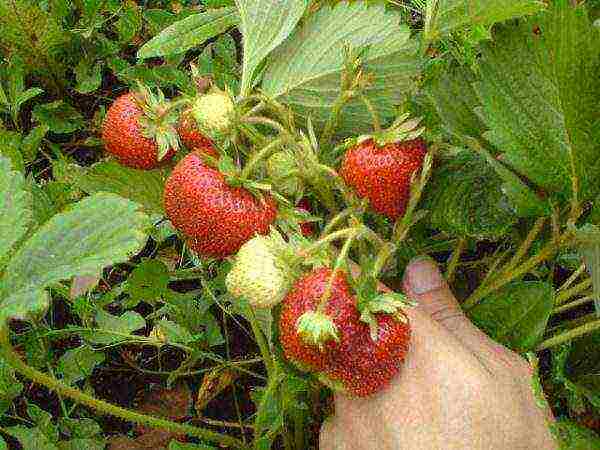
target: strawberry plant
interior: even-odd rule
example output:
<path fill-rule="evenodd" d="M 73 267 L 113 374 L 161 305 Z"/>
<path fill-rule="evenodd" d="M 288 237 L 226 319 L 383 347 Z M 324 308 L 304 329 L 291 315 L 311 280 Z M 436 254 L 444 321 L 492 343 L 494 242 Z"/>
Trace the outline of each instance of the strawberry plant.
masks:
<path fill-rule="evenodd" d="M 465 314 L 492 339 L 529 359 L 535 398 L 549 404 L 557 421 L 549 425 L 562 448 L 600 448 L 600 118 L 600 6 L 598 2 L 517 0 L 309 1 L 62 1 L 0 0 L 0 261 L 0 447 L 32 449 L 135 448 L 202 449 L 217 448 L 298 450 L 318 447 L 318 428 L 332 409 L 331 392 L 353 397 L 383 395 L 404 366 L 415 329 L 404 311 L 415 306 L 401 291 L 402 275 L 412 257 L 427 254 L 439 263 Z"/>

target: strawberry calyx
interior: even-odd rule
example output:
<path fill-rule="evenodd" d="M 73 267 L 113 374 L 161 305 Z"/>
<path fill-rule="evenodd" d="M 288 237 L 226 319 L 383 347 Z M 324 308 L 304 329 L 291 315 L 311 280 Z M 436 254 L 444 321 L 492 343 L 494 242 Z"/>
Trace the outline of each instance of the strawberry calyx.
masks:
<path fill-rule="evenodd" d="M 407 323 L 407 318 L 402 309 L 416 306 L 416 303 L 408 299 L 404 294 L 393 292 L 389 292 L 376 295 L 369 299 L 365 299 L 359 298 L 359 304 L 358 308 L 360 313 L 360 320 L 367 324 L 369 327 L 371 339 L 375 342 L 378 337 L 378 323 L 374 314 L 386 314 L 391 315 L 397 320 L 403 323 Z"/>
<path fill-rule="evenodd" d="M 323 345 L 329 341 L 334 340 L 339 342 L 339 334 L 336 326 L 331 317 L 324 313 L 319 311 L 311 311 L 313 310 L 304 312 L 298 319 L 296 325 L 297 332 L 300 337 L 307 345 L 311 345 L 317 347 L 321 350 L 323 349 Z"/>
<path fill-rule="evenodd" d="M 347 142 L 347 147 L 357 145 L 368 140 L 373 140 L 379 147 L 403 141 L 416 139 L 424 132 L 425 128 L 423 127 L 417 127 L 422 119 L 420 117 L 408 119 L 410 113 L 404 113 L 398 117 L 389 128 L 369 134 L 362 135 Z"/>
<path fill-rule="evenodd" d="M 143 137 L 156 141 L 157 149 L 157 158 L 159 162 L 165 157 L 170 150 L 178 151 L 180 146 L 178 134 L 176 130 L 176 124 L 178 119 L 181 102 L 174 102 L 167 100 L 160 89 L 155 93 L 139 82 L 137 90 L 133 92 L 133 96 L 137 104 L 143 113 L 139 120 Z"/>

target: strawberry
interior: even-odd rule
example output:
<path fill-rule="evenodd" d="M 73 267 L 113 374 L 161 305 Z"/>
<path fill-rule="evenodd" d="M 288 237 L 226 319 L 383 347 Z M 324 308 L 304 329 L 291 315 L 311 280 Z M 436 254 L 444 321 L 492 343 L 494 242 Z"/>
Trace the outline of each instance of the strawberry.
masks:
<path fill-rule="evenodd" d="M 359 197 L 368 199 L 372 208 L 377 212 L 394 220 L 403 215 L 409 199 L 411 178 L 415 172 L 421 169 L 426 152 L 426 144 L 422 139 L 419 138 L 407 141 L 389 143 L 382 146 L 377 144 L 374 139 L 368 139 L 348 149 L 343 160 L 340 173 L 346 183 L 354 189 Z"/>
<path fill-rule="evenodd" d="M 301 368 L 313 371 L 322 371 L 330 366 L 333 354 L 340 345 L 336 340 L 327 340 L 320 349 L 317 345 L 307 344 L 298 331 L 298 322 L 305 313 L 315 311 L 325 291 L 332 272 L 330 268 L 319 268 L 300 278 L 294 285 L 283 301 L 279 323 L 279 338 L 286 357 Z M 351 329 L 359 320 L 359 315 L 355 305 L 355 300 L 350 291 L 350 287 L 342 272 L 338 272 L 333 280 L 330 297 L 324 312 L 330 316 L 337 329 L 343 329 L 348 325 Z M 348 330 L 345 334 L 352 334 L 352 330 Z"/>
<path fill-rule="evenodd" d="M 177 135 L 174 128 L 175 119 L 175 111 L 169 108 L 169 104 L 159 92 L 158 98 L 146 88 L 140 87 L 139 91 L 126 93 L 117 98 L 109 108 L 103 123 L 102 136 L 107 152 L 113 154 L 122 165 L 139 169 L 152 169 L 158 166 L 161 161 L 167 161 L 173 157 L 179 146 Z"/>
<path fill-rule="evenodd" d="M 232 124 L 232 120 L 235 112 L 235 106 L 231 97 L 228 93 L 221 90 L 213 85 L 208 92 L 199 95 L 191 100 L 191 105 L 182 115 L 178 124 L 178 131 L 182 140 L 188 148 L 203 147 L 214 140 L 219 141 L 226 137 Z"/>
<path fill-rule="evenodd" d="M 199 130 L 192 115 L 191 109 L 183 111 L 177 123 L 177 131 L 182 143 L 190 150 L 202 149 L 211 156 L 216 157 L 218 156 L 217 152 L 214 148 L 212 142 L 203 134 Z"/>
<path fill-rule="evenodd" d="M 255 308 L 270 308 L 279 303 L 286 294 L 293 280 L 293 267 L 297 256 L 293 254 L 293 248 L 289 246 L 277 232 L 273 230 L 268 236 L 257 235 L 244 244 L 237 253 L 232 267 L 226 278 L 226 285 L 228 292 L 237 297 L 244 297 Z"/>
<path fill-rule="evenodd" d="M 353 396 L 367 396 L 384 389 L 399 371 L 407 352 L 410 338 L 410 327 L 405 316 L 396 314 L 376 313 L 372 315 L 377 324 L 375 336 L 369 324 L 363 320 L 357 306 L 358 301 L 351 289 L 343 272 L 338 272 L 333 279 L 331 293 L 323 313 L 329 316 L 335 327 L 336 339 L 330 339 L 321 346 L 308 342 L 302 334 L 302 318 L 316 311 L 333 271 L 327 267 L 312 271 L 297 281 L 283 301 L 279 324 L 279 339 L 286 357 L 302 369 L 316 373 L 325 384 Z"/>
<path fill-rule="evenodd" d="M 300 225 L 301 232 L 304 237 L 310 237 L 314 235 L 315 231 L 315 226 L 313 222 L 301 222 Z M 309 213 L 311 212 L 311 204 L 307 198 L 303 198 L 297 203 L 296 208 Z"/>
<path fill-rule="evenodd" d="M 189 154 L 179 162 L 166 182 L 164 196 L 164 203 L 166 214 L 176 228 L 185 235 L 191 248 L 201 255 L 221 258 L 233 254 L 247 241 L 258 234 L 267 234 L 270 226 L 274 221 L 277 213 L 276 204 L 271 196 L 267 194 L 260 200 L 243 187 L 233 187 L 228 184 L 224 174 L 218 170 L 207 165 L 203 160 L 201 152 L 197 151 Z"/>
<path fill-rule="evenodd" d="M 351 395 L 361 397 L 369 396 L 385 388 L 400 369 L 407 353 L 410 340 L 410 327 L 407 321 L 400 320 L 390 314 L 376 314 L 378 335 L 375 341 L 371 337 L 368 325 L 363 322 L 359 323 L 360 330 L 352 335 L 347 336 L 343 335 L 337 356 L 329 367 L 319 376 L 325 383 L 336 386 Z"/>

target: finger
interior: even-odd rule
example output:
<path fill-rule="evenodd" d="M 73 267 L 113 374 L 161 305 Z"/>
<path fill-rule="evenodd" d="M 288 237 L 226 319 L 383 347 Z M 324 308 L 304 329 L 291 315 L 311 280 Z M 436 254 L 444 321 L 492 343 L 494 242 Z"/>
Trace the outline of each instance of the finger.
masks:
<path fill-rule="evenodd" d="M 345 449 L 344 445 L 341 441 L 343 434 L 339 433 L 333 417 L 328 417 L 323 423 L 321 427 L 319 441 L 319 450 L 343 450 Z"/>
<path fill-rule="evenodd" d="M 489 338 L 470 321 L 463 313 L 458 302 L 443 277 L 435 261 L 426 257 L 421 257 L 413 260 L 406 269 L 403 282 L 404 293 L 419 303 L 417 308 L 426 313 L 434 320 L 439 323 L 465 344 L 476 345 L 490 342 Z"/>

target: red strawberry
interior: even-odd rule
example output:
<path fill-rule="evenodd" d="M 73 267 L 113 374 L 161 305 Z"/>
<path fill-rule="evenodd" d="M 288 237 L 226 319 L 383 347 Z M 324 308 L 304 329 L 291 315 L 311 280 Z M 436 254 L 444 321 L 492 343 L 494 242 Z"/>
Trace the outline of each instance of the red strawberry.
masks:
<path fill-rule="evenodd" d="M 360 331 L 352 335 L 347 339 L 342 338 L 337 357 L 323 375 L 334 382 L 340 382 L 346 392 L 352 395 L 362 397 L 376 393 L 389 384 L 393 377 L 399 372 L 409 347 L 410 335 L 410 327 L 408 322 L 402 322 L 392 315 L 384 314 L 375 314 L 378 326 L 378 336 L 376 341 L 372 341 L 368 326 L 362 322 Z"/>
<path fill-rule="evenodd" d="M 103 123 L 102 136 L 105 145 L 106 151 L 114 155 L 122 165 L 139 169 L 151 169 L 157 167 L 161 161 L 167 161 L 173 157 L 178 148 L 177 136 L 172 126 L 175 120 L 172 113 L 168 112 L 166 101 L 161 96 L 158 100 L 147 89 L 143 89 L 139 92 L 132 92 L 126 93 L 117 98 L 109 108 Z"/>
<path fill-rule="evenodd" d="M 410 338 L 410 327 L 408 323 L 388 314 L 374 314 L 377 324 L 377 339 L 374 341 L 368 324 L 360 320 L 360 315 L 357 309 L 357 299 L 351 292 L 345 274 L 339 271 L 333 281 L 331 295 L 324 311 L 332 320 L 338 330 L 338 341 L 330 340 L 324 343 L 322 349 L 306 343 L 297 332 L 298 319 L 306 312 L 315 310 L 325 290 L 332 272 L 330 268 L 321 268 L 310 273 L 297 281 L 284 300 L 279 321 L 279 338 L 286 357 L 303 369 L 313 372 L 317 372 L 323 381 L 354 396 L 368 396 L 383 389 L 399 371 L 407 352 Z"/>
<path fill-rule="evenodd" d="M 412 174 L 421 169 L 426 152 L 426 143 L 420 138 L 411 140 L 386 144 L 381 146 L 376 143 L 374 139 L 368 139 L 347 150 L 341 168 L 340 173 L 346 183 L 356 191 L 359 197 L 369 199 L 371 206 L 375 211 L 392 219 L 396 219 L 404 214 L 410 196 L 410 182 Z"/>
<path fill-rule="evenodd" d="M 309 273 L 297 281 L 284 299 L 279 322 L 279 338 L 286 357 L 300 367 L 314 371 L 322 371 L 331 365 L 332 353 L 338 348 L 339 343 L 333 340 L 324 343 L 323 350 L 311 345 L 306 344 L 297 331 L 297 322 L 304 313 L 316 310 L 328 283 L 332 272 L 330 268 L 320 268 Z M 330 316 L 339 331 L 349 327 L 345 334 L 352 334 L 354 325 L 360 320 L 355 303 L 355 298 L 351 295 L 350 288 L 343 273 L 339 271 L 333 281 L 331 294 L 324 312 Z"/>
<path fill-rule="evenodd" d="M 241 187 L 232 187 L 228 185 L 223 174 L 203 162 L 201 153 L 197 151 L 188 155 L 179 162 L 166 182 L 164 196 L 164 202 L 166 213 L 173 225 L 187 237 L 190 247 L 203 256 L 226 257 L 236 252 L 240 246 L 257 234 L 267 234 L 277 214 L 276 204 L 270 195 L 266 195 L 260 201 L 247 190 Z"/>
<path fill-rule="evenodd" d="M 300 228 L 303 236 L 307 237 L 311 237 L 315 233 L 315 229 L 314 222 L 300 222 Z M 307 198 L 302 198 L 296 206 L 299 209 L 305 211 L 309 213 L 311 212 L 311 205 Z"/>
<path fill-rule="evenodd" d="M 218 157 L 217 151 L 214 148 L 210 139 L 200 132 L 192 115 L 191 108 L 182 113 L 177 124 L 177 131 L 182 142 L 189 150 L 204 149 L 205 152 L 211 156 Z"/>

